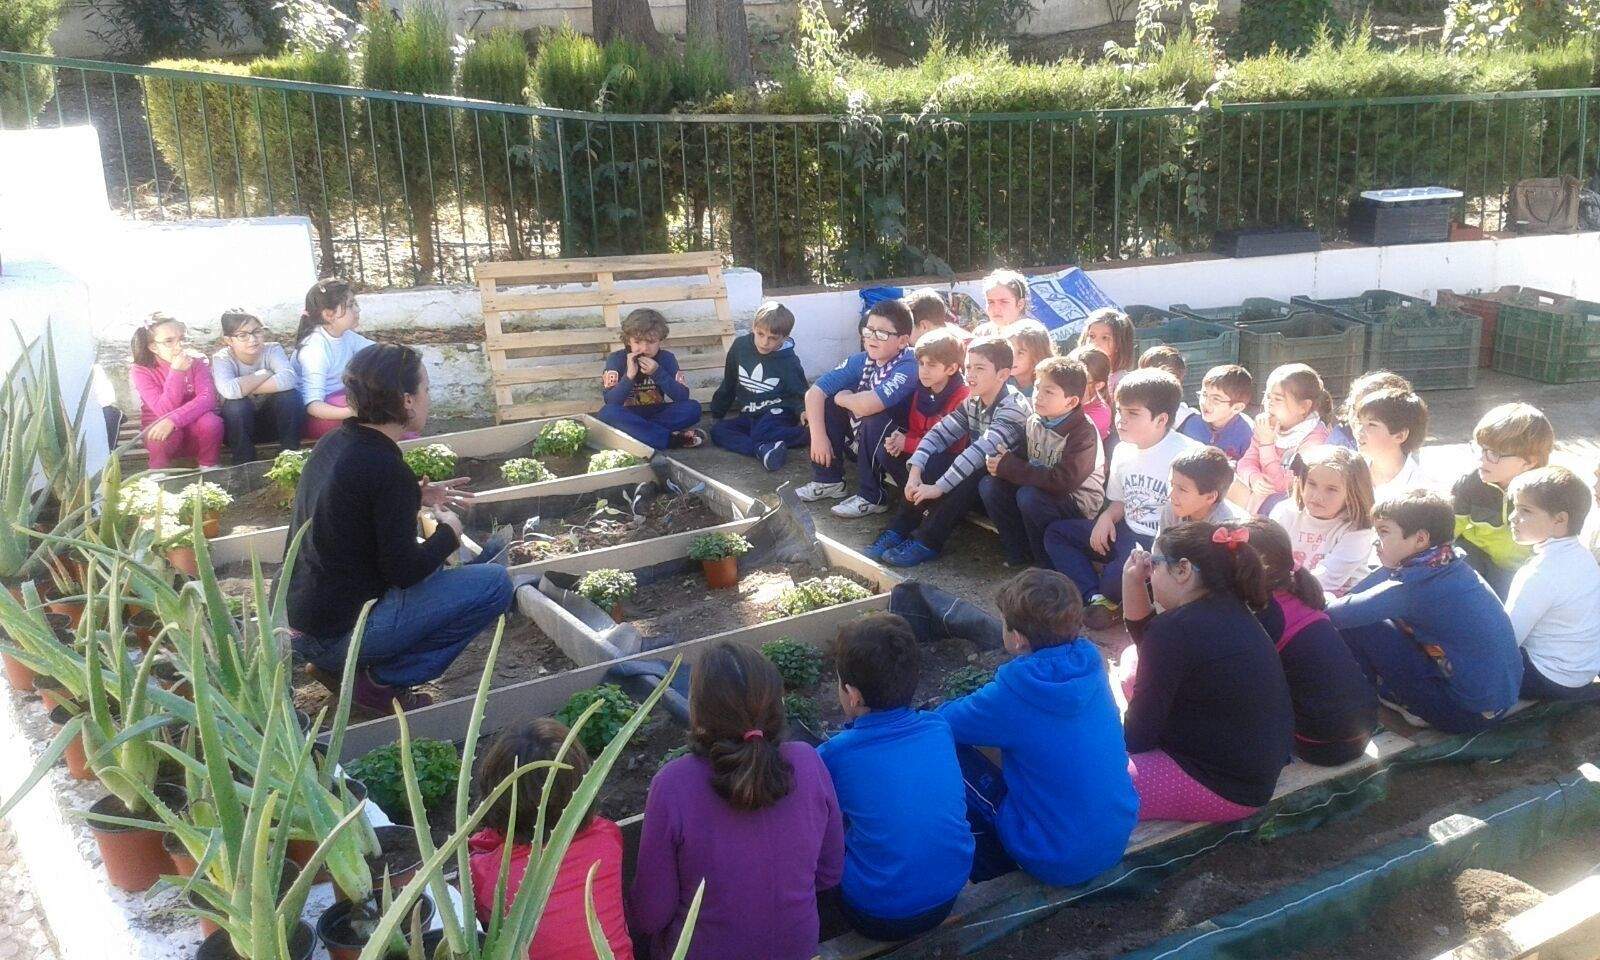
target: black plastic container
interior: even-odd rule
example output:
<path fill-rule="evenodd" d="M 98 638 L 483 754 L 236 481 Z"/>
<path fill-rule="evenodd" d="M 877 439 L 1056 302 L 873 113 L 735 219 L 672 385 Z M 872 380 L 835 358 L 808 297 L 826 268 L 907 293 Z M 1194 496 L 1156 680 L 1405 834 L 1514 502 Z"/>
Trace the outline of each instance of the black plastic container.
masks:
<path fill-rule="evenodd" d="M 1449 240 L 1450 225 L 1455 205 L 1464 196 L 1460 191 L 1437 187 L 1365 191 L 1352 204 L 1350 214 L 1350 237 L 1357 242 L 1375 245 L 1444 242 Z"/>
<path fill-rule="evenodd" d="M 1279 226 L 1217 231 L 1213 236 L 1212 252 L 1224 257 L 1243 258 L 1279 255 L 1320 251 L 1321 239 L 1317 231 L 1306 227 L 1281 225 Z"/>

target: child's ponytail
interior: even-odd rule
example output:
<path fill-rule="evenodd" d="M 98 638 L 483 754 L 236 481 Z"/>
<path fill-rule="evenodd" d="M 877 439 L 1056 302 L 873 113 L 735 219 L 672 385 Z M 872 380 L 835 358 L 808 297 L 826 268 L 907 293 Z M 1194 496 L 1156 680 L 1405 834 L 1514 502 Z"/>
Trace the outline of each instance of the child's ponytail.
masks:
<path fill-rule="evenodd" d="M 1253 517 L 1236 525 L 1249 530 L 1249 541 L 1263 566 L 1266 585 L 1269 592 L 1284 591 L 1294 596 L 1311 608 L 1317 610 L 1325 609 L 1326 600 L 1322 585 L 1309 570 L 1295 565 L 1290 539 L 1286 531 L 1276 523 L 1266 518 Z"/>
<path fill-rule="evenodd" d="M 1280 366 L 1273 371 L 1268 380 L 1268 390 L 1276 382 L 1292 397 L 1299 402 L 1311 402 L 1315 413 L 1325 425 L 1331 426 L 1336 423 L 1333 397 L 1327 390 L 1319 373 L 1309 365 L 1302 363 L 1293 363 Z"/>
<path fill-rule="evenodd" d="M 309 288 L 306 295 L 304 309 L 300 317 L 294 340 L 294 346 L 297 351 L 307 338 L 326 322 L 323 316 L 323 311 L 335 311 L 351 302 L 354 296 L 354 288 L 347 280 L 333 277 L 320 280 Z"/>
<path fill-rule="evenodd" d="M 1156 546 L 1163 555 L 1170 558 L 1187 560 L 1200 571 L 1202 584 L 1208 592 L 1233 595 L 1253 610 L 1264 609 L 1270 597 L 1266 571 L 1261 557 L 1251 542 L 1252 531 L 1246 523 L 1212 524 L 1205 522 L 1188 522 L 1166 529 L 1157 537 Z"/>
<path fill-rule="evenodd" d="M 172 317 L 161 312 L 151 313 L 149 318 L 134 331 L 130 344 L 131 361 L 136 365 L 154 369 L 158 365 L 158 360 L 153 351 L 151 345 L 155 330 L 164 325 L 171 323 L 179 323 Z"/>
<path fill-rule="evenodd" d="M 788 794 L 793 787 L 793 771 L 780 752 L 780 740 L 786 720 L 782 700 L 783 682 L 774 665 L 754 649 L 726 641 L 713 647 L 694 667 L 690 695 L 690 747 L 695 754 L 711 761 L 713 790 L 737 810 L 756 810 L 771 806 Z"/>

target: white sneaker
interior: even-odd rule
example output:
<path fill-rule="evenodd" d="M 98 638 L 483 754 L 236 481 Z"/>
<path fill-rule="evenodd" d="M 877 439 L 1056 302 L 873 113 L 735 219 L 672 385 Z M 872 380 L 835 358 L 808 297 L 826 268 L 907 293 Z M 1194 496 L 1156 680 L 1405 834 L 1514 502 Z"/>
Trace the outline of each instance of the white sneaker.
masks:
<path fill-rule="evenodd" d="M 858 495 L 854 495 L 831 508 L 832 514 L 843 518 L 859 519 L 870 515 L 888 512 L 888 506 L 884 504 L 875 504 L 865 500 Z"/>
<path fill-rule="evenodd" d="M 824 499 L 840 499 L 846 496 L 846 487 L 844 481 L 832 482 L 811 481 L 797 488 L 795 494 L 803 501 L 812 502 Z"/>

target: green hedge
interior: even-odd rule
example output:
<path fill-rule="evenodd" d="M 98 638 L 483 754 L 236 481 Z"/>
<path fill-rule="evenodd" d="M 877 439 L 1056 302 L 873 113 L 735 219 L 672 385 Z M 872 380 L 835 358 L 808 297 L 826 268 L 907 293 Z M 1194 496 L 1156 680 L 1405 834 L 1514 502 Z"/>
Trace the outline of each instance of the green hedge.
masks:
<path fill-rule="evenodd" d="M 53 54 L 50 38 L 59 23 L 61 0 L 11 0 L 0 9 L 0 50 L 47 55 Z M 47 67 L 34 65 L 0 64 L 0 127 L 11 128 L 24 127 L 54 95 L 54 73 Z"/>
<path fill-rule="evenodd" d="M 185 81 L 149 76 L 142 81 L 150 132 L 164 159 L 187 188 L 191 201 L 211 201 L 215 217 L 248 216 L 250 199 L 247 189 L 262 169 L 259 129 L 255 120 L 252 91 L 247 87 L 200 81 Z M 236 77 L 249 75 L 246 66 L 217 61 L 165 60 L 152 65 L 168 69 Z"/>

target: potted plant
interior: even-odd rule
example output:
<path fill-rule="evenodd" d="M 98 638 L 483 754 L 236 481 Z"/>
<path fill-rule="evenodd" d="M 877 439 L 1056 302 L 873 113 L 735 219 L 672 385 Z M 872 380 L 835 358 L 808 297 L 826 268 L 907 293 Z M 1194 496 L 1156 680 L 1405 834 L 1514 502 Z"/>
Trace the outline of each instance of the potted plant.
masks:
<path fill-rule="evenodd" d="M 587 429 L 582 423 L 569 419 L 562 419 L 548 423 L 541 428 L 532 446 L 532 455 L 540 456 L 573 457 L 581 450 L 587 439 Z"/>
<path fill-rule="evenodd" d="M 634 594 L 637 588 L 637 581 L 634 574 L 616 569 L 598 569 L 583 575 L 576 584 L 576 591 L 601 609 L 608 611 L 615 622 L 623 622 L 622 603 Z"/>
<path fill-rule="evenodd" d="M 555 475 L 543 462 L 531 457 L 524 457 L 507 460 L 501 467 L 502 478 L 508 485 L 522 485 L 547 481 L 555 479 Z"/>
<path fill-rule="evenodd" d="M 412 471 L 418 478 L 436 482 L 448 479 L 454 476 L 458 460 L 457 456 L 447 445 L 435 443 L 409 449 L 404 452 L 403 458 Z"/>
<path fill-rule="evenodd" d="M 177 512 L 180 517 L 191 516 L 197 501 L 203 518 L 203 535 L 209 539 L 220 535 L 220 517 L 223 510 L 233 503 L 233 498 L 222 486 L 206 481 L 201 481 L 184 486 L 177 494 Z"/>
<path fill-rule="evenodd" d="M 752 544 L 740 534 L 732 532 L 718 532 L 700 535 L 691 542 L 688 553 L 689 558 L 701 562 L 710 589 L 723 589 L 737 586 L 738 580 L 737 559 L 752 550 Z"/>
<path fill-rule="evenodd" d="M 199 571 L 195 548 L 195 538 L 194 531 L 183 527 L 176 517 L 165 518 L 161 525 L 172 531 L 160 539 L 160 543 L 167 560 L 174 570 L 191 578 L 198 577 Z"/>
<path fill-rule="evenodd" d="M 609 470 L 625 468 L 645 463 L 642 459 L 631 453 L 619 450 L 603 450 L 591 456 L 588 462 L 586 473 L 592 474 Z"/>
<path fill-rule="evenodd" d="M 309 448 L 300 450 L 284 450 L 277 454 L 272 465 L 264 474 L 265 478 L 275 484 L 284 494 L 292 496 L 297 486 L 311 452 Z"/>

